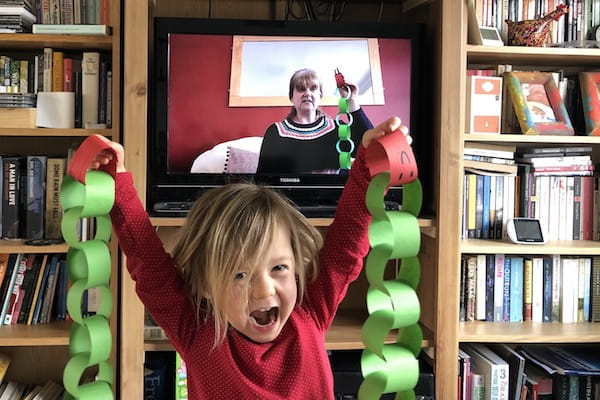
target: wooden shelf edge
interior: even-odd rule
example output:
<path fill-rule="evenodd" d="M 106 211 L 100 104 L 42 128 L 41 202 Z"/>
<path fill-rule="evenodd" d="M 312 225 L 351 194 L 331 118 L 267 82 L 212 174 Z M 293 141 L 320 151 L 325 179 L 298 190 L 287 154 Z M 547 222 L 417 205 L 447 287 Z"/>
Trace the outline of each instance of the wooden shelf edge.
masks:
<path fill-rule="evenodd" d="M 362 326 L 366 317 L 362 311 L 353 314 L 347 311 L 337 315 L 332 326 L 327 333 L 326 338 L 326 346 L 327 350 L 361 350 L 365 348 L 361 338 L 361 332 Z M 145 340 L 144 345 L 145 351 L 173 351 L 173 347 L 168 340 Z M 426 328 L 422 327 L 424 338 L 422 344 L 423 348 L 433 346 L 433 334 Z M 397 337 L 394 330 L 386 339 L 386 343 L 395 343 Z"/>
<path fill-rule="evenodd" d="M 59 137 L 61 136 L 66 137 L 86 137 L 95 134 L 99 134 L 105 136 L 113 136 L 113 128 L 103 129 L 64 129 L 42 128 L 4 128 L 4 127 L 0 129 L 0 136 L 6 137 L 7 136 L 13 136 L 18 137 L 22 136 L 35 137 Z"/>
<path fill-rule="evenodd" d="M 564 241 L 551 241 L 543 245 L 527 245 L 515 244 L 508 241 L 498 240 L 468 239 L 462 241 L 461 250 L 463 254 L 472 254 L 476 253 L 481 254 L 514 254 L 527 255 L 550 254 L 570 255 L 591 256 L 597 255 L 600 244 L 598 241 L 586 241 L 582 240 Z"/>
<path fill-rule="evenodd" d="M 111 50 L 114 39 L 112 35 L 82 35 L 60 34 L 43 34 L 21 33 L 0 33 L 0 48 L 5 49 L 11 48 L 26 49 L 40 49 L 44 47 L 51 47 L 73 49 L 90 49 Z"/>
<path fill-rule="evenodd" d="M 153 226 L 158 227 L 175 227 L 182 226 L 185 220 L 185 217 L 151 217 L 150 219 Z M 418 219 L 419 225 L 423 230 L 427 230 L 429 232 L 435 232 L 435 225 L 433 217 L 424 217 Z M 308 218 L 314 226 L 329 226 L 333 220 L 332 218 Z"/>
<path fill-rule="evenodd" d="M 495 342 L 518 343 L 573 343 L 577 342 L 584 343 L 596 343 L 600 342 L 600 330 L 597 323 L 576 323 L 564 324 L 555 322 L 551 323 L 519 322 L 499 322 L 471 321 L 469 322 L 461 322 L 459 325 L 458 342 Z"/>
<path fill-rule="evenodd" d="M 55 321 L 48 324 L 25 325 L 19 324 L 5 326 L 7 325 L 0 326 L 0 347 L 31 346 L 68 346 L 69 342 L 70 328 L 73 322 L 69 321 Z"/>
<path fill-rule="evenodd" d="M 533 135 L 511 134 L 464 134 L 462 139 L 466 142 L 487 142 L 510 143 L 550 144 L 555 143 L 563 145 L 568 144 L 600 144 L 600 136 L 581 136 L 577 135 L 571 136 L 545 135 Z"/>
<path fill-rule="evenodd" d="M 15 240 L 7 239 L 2 239 L 0 242 L 0 253 L 67 253 L 69 246 L 65 243 L 50 245 L 40 246 L 26 245 L 23 240 L 19 239 Z"/>

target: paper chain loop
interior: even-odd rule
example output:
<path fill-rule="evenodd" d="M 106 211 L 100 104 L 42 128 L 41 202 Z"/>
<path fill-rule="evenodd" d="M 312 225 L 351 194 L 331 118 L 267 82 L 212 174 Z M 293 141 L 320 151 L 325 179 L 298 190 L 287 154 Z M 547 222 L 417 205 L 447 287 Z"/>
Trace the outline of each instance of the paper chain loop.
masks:
<path fill-rule="evenodd" d="M 67 295 L 67 310 L 73 322 L 70 333 L 69 348 L 71 357 L 65 367 L 63 374 L 63 382 L 65 389 L 64 399 L 99 400 L 113 399 L 114 370 L 109 361 L 112 344 L 112 339 L 109 321 L 113 302 L 110 287 L 111 258 L 108 246 L 112 228 L 109 213 L 114 202 L 114 179 L 109 173 L 102 171 L 87 171 L 95 154 L 104 149 L 111 149 L 100 139 L 93 136 L 86 139 L 72 158 L 62 185 L 60 195 L 63 210 L 62 233 L 69 247 L 67 258 L 68 275 L 71 282 L 71 287 Z M 100 293 L 100 305 L 95 315 L 85 317 L 82 313 L 82 301 L 86 291 L 95 287 Z M 77 226 L 81 218 L 96 218 L 96 231 L 93 240 L 79 241 Z M 97 367 L 97 374 L 93 382 L 80 384 L 81 380 L 91 367 Z M 106 169 L 114 173 L 114 162 Z"/>
<path fill-rule="evenodd" d="M 361 334 L 365 348 L 362 353 L 361 368 L 364 379 L 358 393 L 359 400 L 379 399 L 382 394 L 396 392 L 396 400 L 415 400 L 414 388 L 420 372 L 417 357 L 421 350 L 423 335 L 418 322 L 420 315 L 420 304 L 415 290 L 420 280 L 420 266 L 418 255 L 420 244 L 420 231 L 417 218 L 422 204 L 422 188 L 418 178 L 416 162 L 406 138 L 399 130 L 372 142 L 367 150 L 366 163 L 372 178 L 366 194 L 366 206 L 372 217 L 368 235 L 371 248 L 366 260 L 366 274 L 370 285 L 367 294 L 367 306 L 369 314 L 362 328 Z M 389 187 L 402 185 L 402 206 L 400 211 L 385 211 L 384 197 Z M 384 280 L 384 274 L 389 260 L 401 259 L 400 269 L 393 280 Z M 385 344 L 386 339 L 392 330 L 398 330 L 395 343 Z"/>
<path fill-rule="evenodd" d="M 336 149 L 339 155 L 339 161 L 340 169 L 349 170 L 351 166 L 351 154 L 354 150 L 354 144 L 351 138 L 351 132 L 350 128 L 353 122 L 352 114 L 349 113 L 348 98 L 340 98 L 338 103 L 339 107 L 339 111 L 335 119 L 338 126 L 338 140 L 336 144 Z M 341 115 L 346 115 L 348 120 L 347 124 L 341 121 Z M 349 150 L 342 150 L 342 143 L 345 143 L 349 141 L 348 145 L 344 144 L 344 148 L 349 146 Z"/>

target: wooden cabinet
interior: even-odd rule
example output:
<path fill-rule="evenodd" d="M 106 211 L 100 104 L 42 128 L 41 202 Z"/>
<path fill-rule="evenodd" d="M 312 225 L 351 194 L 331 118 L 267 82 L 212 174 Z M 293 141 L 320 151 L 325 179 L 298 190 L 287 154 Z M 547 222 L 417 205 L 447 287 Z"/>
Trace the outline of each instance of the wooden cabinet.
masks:
<path fill-rule="evenodd" d="M 113 29 L 113 36 L 52 35 L 30 34 L 0 34 L 0 53 L 39 53 L 46 47 L 68 52 L 98 51 L 109 56 L 112 63 L 113 78 L 112 82 L 112 129 L 61 129 L 0 127 L 0 154 L 29 155 L 33 154 L 66 156 L 69 148 L 77 145 L 89 135 L 98 133 L 120 141 L 120 81 L 121 50 L 120 17 L 121 4 L 119 0 L 110 0 L 110 18 Z M 56 321 L 48 324 L 0 326 L 0 352 L 8 354 L 13 358 L 4 381 L 12 379 L 24 382 L 42 384 L 49 379 L 62 383 L 62 372 L 66 363 L 69 359 L 69 335 L 71 323 L 67 321 Z M 65 244 L 42 246 L 26 246 L 22 240 L 0 240 L 0 253 L 66 253 L 69 247 Z M 113 267 L 111 283 L 115 304 L 111 318 L 112 336 L 116 338 L 118 280 L 115 243 L 112 247 L 113 253 Z M 116 345 L 113 345 L 111 359 L 116 362 Z"/>
<path fill-rule="evenodd" d="M 517 322 L 510 323 L 473 321 L 459 323 L 459 289 L 457 280 L 460 276 L 460 257 L 464 254 L 495 254 L 520 255 L 547 254 L 594 256 L 600 254 L 600 247 L 597 241 L 552 241 L 542 248 L 513 244 L 506 241 L 482 240 L 460 240 L 460 232 L 462 204 L 455 204 L 438 215 L 438 232 L 440 241 L 452 241 L 452 246 L 447 251 L 446 270 L 439 269 L 439 282 L 449 280 L 452 286 L 448 294 L 452 299 L 442 313 L 438 313 L 442 319 L 437 326 L 443 328 L 436 333 L 436 377 L 438 392 L 442 398 L 450 398 L 456 394 L 456 379 L 457 345 L 463 342 L 498 342 L 518 344 L 529 343 L 600 343 L 600 331 L 594 323 L 575 323 L 571 324 L 551 323 Z M 600 49 L 501 47 L 467 45 L 465 33 L 467 27 L 466 12 L 462 12 L 452 17 L 453 25 L 461 28 L 459 33 L 450 28 L 442 27 L 443 32 L 452 31 L 453 47 L 444 46 L 443 54 L 448 54 L 447 59 L 454 60 L 455 65 L 441 71 L 442 79 L 452 79 L 456 82 L 451 84 L 457 92 L 445 91 L 441 92 L 442 101 L 457 102 L 460 106 L 453 110 L 457 114 L 452 119 L 452 129 L 444 133 L 453 137 L 447 147 L 441 146 L 440 150 L 453 160 L 448 187 L 441 179 L 439 187 L 441 193 L 446 191 L 462 193 L 463 170 L 462 165 L 463 146 L 468 142 L 479 142 L 516 145 L 517 149 L 527 147 L 584 145 L 593 147 L 593 158 L 595 163 L 599 162 L 600 138 L 587 136 L 558 136 L 509 134 L 495 135 L 481 135 L 465 134 L 465 105 L 466 69 L 482 65 L 513 64 L 513 70 L 521 68 L 567 68 L 572 71 L 595 70 L 600 62 Z M 444 226 L 443 215 L 448 215 L 455 227 Z M 448 343 L 448 348 L 442 348 L 442 343 Z M 442 106 L 442 115 L 447 114 Z M 450 371 L 439 374 L 440 370 Z"/>

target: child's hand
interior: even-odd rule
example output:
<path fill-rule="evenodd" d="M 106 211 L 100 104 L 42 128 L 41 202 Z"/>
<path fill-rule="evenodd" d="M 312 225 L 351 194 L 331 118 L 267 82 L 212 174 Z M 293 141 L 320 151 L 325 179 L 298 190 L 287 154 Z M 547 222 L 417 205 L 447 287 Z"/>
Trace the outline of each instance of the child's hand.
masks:
<path fill-rule="evenodd" d="M 107 165 L 110 161 L 114 159 L 116 154 L 116 173 L 127 171 L 124 164 L 124 150 L 122 145 L 116 142 L 111 141 L 103 136 L 99 135 L 95 135 L 110 146 L 114 152 L 114 155 L 112 151 L 105 150 L 98 153 L 90 166 L 91 169 L 97 169 L 104 165 Z"/>
<path fill-rule="evenodd" d="M 362 140 L 362 144 L 366 149 L 372 141 L 377 139 L 387 134 L 389 134 L 399 129 L 407 138 L 408 143 L 411 144 L 413 139 L 409 136 L 409 132 L 408 127 L 401 124 L 400 118 L 396 117 L 392 117 L 381 123 L 375 127 L 366 131 L 363 136 Z"/>

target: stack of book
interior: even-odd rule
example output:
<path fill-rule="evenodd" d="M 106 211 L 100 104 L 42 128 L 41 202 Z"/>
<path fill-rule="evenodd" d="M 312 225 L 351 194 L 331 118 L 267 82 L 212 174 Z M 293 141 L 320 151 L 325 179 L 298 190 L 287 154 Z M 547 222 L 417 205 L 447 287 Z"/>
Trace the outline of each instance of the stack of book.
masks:
<path fill-rule="evenodd" d="M 36 22 L 35 12 L 30 0 L 0 0 L 0 33 L 10 33 L 31 32 L 32 24 Z"/>
<path fill-rule="evenodd" d="M 464 179 L 463 210 L 463 238 L 476 239 L 503 239 L 506 235 L 506 221 L 514 216 L 514 202 L 515 178 L 517 171 L 514 158 L 516 146 L 466 142 L 464 150 L 464 159 L 463 163 L 465 171 Z"/>

